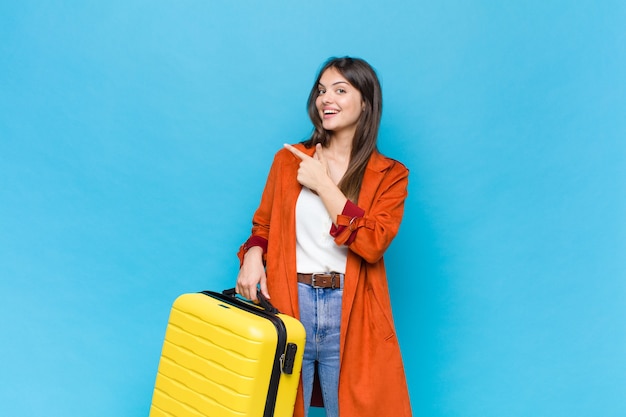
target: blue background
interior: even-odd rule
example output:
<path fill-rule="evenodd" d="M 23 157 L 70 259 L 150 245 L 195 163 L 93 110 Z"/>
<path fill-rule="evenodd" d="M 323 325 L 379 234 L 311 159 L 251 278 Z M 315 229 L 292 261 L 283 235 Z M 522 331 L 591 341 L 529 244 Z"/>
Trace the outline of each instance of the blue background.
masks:
<path fill-rule="evenodd" d="M 0 4 L 0 414 L 8 416 L 147 416 L 169 308 L 179 293 L 233 286 L 237 270 L 236 249 L 247 237 L 272 156 L 284 142 L 299 142 L 311 133 L 304 102 L 317 70 L 328 56 L 354 55 L 367 59 L 379 72 L 386 100 L 379 145 L 383 152 L 404 162 L 412 172 L 405 221 L 386 257 L 398 334 L 403 350 L 414 415 L 427 417 L 626 416 L 626 14 L 624 1 L 373 1 L 166 1 L 128 0 L 60 2 L 24 0 Z"/>

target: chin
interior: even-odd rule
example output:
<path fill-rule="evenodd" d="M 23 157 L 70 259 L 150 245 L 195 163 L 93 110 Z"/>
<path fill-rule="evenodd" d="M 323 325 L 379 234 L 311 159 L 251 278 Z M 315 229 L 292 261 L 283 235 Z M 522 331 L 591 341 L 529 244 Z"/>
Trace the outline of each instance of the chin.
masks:
<path fill-rule="evenodd" d="M 329 131 L 333 131 L 335 130 L 337 126 L 335 124 L 331 123 L 322 123 L 322 127 L 326 130 Z"/>

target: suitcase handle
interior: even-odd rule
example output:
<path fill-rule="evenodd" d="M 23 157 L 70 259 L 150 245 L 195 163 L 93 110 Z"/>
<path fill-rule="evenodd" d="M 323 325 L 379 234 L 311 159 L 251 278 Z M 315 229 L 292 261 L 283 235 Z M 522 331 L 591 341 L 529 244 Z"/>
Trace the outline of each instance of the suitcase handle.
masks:
<path fill-rule="evenodd" d="M 280 313 L 278 309 L 274 307 L 266 297 L 262 294 L 260 290 L 257 290 L 257 298 L 259 301 L 259 303 L 263 309 L 271 313 L 276 314 Z M 236 298 L 237 294 L 235 288 L 231 288 L 222 291 L 222 294 L 232 298 Z"/>

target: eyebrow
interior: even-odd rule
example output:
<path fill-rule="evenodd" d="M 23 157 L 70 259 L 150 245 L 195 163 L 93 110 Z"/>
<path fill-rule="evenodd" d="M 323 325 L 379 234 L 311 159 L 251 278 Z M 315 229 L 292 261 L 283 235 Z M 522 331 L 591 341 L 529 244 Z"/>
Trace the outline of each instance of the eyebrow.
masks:
<path fill-rule="evenodd" d="M 340 84 L 344 84 L 351 85 L 346 81 L 337 81 L 330 85 L 332 86 Z M 318 86 L 325 87 L 322 83 L 318 83 Z"/>

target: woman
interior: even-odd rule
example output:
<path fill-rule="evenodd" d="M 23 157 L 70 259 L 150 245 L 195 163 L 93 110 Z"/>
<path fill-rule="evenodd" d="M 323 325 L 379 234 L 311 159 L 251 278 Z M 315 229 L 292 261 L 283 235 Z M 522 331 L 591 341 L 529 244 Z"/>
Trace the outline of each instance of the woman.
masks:
<path fill-rule="evenodd" d="M 377 150 L 377 137 L 382 111 L 381 88 L 375 72 L 364 60 L 346 57 L 329 59 L 320 71 L 308 98 L 308 111 L 315 129 L 310 139 L 294 146 L 286 145 L 275 156 L 259 206 L 253 217 L 252 235 L 239 250 L 241 265 L 235 290 L 245 297 L 256 301 L 258 288 L 283 313 L 291 315 L 301 320 L 307 333 L 302 375 L 294 416 L 307 417 L 316 371 L 320 384 L 327 417 L 412 416 L 400 351 L 393 324 L 383 254 L 397 233 L 403 214 L 408 182 L 408 171 L 401 163 L 383 156 Z"/>

